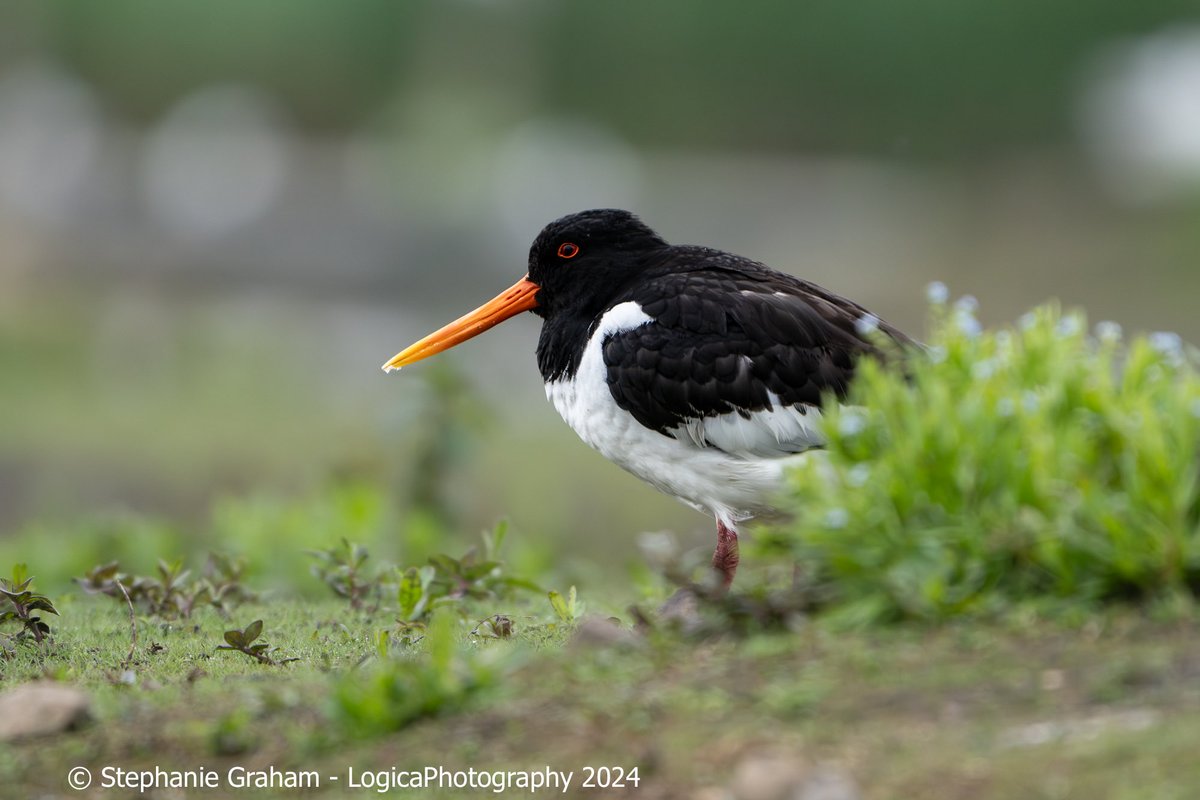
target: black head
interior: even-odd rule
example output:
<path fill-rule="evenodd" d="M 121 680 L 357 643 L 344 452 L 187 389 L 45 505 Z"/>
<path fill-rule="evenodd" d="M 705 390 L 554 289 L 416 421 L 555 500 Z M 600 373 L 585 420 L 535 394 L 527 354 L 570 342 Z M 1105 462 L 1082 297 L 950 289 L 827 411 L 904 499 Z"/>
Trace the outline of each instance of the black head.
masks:
<path fill-rule="evenodd" d="M 616 209 L 595 209 L 568 215 L 548 224 L 538 235 L 529 250 L 528 279 L 540 287 L 534 312 L 546 318 L 568 309 L 584 314 L 603 306 L 607 297 L 614 294 L 640 271 L 647 257 L 667 246 L 665 241 L 630 212 Z"/>
<path fill-rule="evenodd" d="M 579 358 L 588 324 L 643 267 L 648 258 L 668 245 L 630 212 L 611 209 L 578 212 L 550 223 L 538 236 L 530 250 L 528 275 L 488 302 L 406 348 L 383 365 L 386 371 L 397 369 L 453 347 L 522 312 L 531 310 L 545 319 L 538 349 L 539 362 L 545 375 L 560 374 Z"/>

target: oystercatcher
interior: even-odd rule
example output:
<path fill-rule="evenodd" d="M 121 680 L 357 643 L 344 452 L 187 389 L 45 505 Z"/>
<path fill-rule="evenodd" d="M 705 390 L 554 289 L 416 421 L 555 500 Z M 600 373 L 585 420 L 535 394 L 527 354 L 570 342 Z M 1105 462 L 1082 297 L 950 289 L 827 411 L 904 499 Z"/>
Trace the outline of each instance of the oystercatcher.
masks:
<path fill-rule="evenodd" d="M 444 351 L 525 310 L 543 318 L 536 354 L 548 399 L 581 439 L 612 461 L 662 491 L 716 518 L 717 544 L 712 563 L 726 589 L 732 582 L 739 558 L 737 524 L 766 510 L 789 465 L 823 443 L 820 424 L 822 402 L 844 398 L 858 358 L 889 356 L 887 342 L 906 348 L 913 340 L 862 307 L 816 285 L 738 255 L 698 246 L 670 245 L 629 211 L 602 208 L 565 216 L 545 226 L 530 248 L 527 275 L 499 296 L 398 353 L 382 367 L 388 372 Z"/>

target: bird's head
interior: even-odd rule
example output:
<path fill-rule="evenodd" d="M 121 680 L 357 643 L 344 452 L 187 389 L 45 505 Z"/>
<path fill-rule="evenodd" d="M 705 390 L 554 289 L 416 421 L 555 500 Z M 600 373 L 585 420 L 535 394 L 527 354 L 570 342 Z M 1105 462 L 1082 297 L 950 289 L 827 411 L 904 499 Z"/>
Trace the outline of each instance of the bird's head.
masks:
<path fill-rule="evenodd" d="M 567 215 L 547 225 L 535 239 L 530 249 L 527 275 L 498 296 L 412 345 L 389 360 L 383 368 L 390 371 L 439 353 L 479 334 L 523 311 L 531 311 L 545 318 L 569 311 L 585 313 L 602 310 L 606 300 L 640 269 L 645 257 L 667 244 L 631 212 L 614 209 L 597 209 Z"/>
<path fill-rule="evenodd" d="M 527 279 L 540 287 L 537 297 L 538 305 L 532 310 L 541 317 L 549 317 L 566 309 L 583 310 L 591 304 L 601 308 L 608 295 L 616 291 L 630 276 L 638 271 L 645 255 L 667 245 L 663 240 L 631 212 L 614 209 L 599 209 L 581 212 L 563 217 L 547 225 L 536 238 L 530 249 Z"/>

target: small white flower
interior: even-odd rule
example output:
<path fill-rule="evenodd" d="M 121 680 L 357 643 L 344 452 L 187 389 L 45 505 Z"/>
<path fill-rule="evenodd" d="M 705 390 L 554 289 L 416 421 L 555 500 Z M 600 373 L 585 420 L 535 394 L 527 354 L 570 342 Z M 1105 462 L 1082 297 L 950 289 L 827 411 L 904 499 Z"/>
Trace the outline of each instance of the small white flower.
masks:
<path fill-rule="evenodd" d="M 1163 356 L 1165 362 L 1172 367 L 1179 367 L 1184 363 L 1186 358 L 1184 342 L 1179 334 L 1171 332 L 1156 332 L 1149 335 L 1150 346 Z"/>
<path fill-rule="evenodd" d="M 1037 394 L 1031 390 L 1026 390 L 1022 396 L 1022 405 L 1024 410 L 1028 413 L 1034 413 L 1040 406 L 1041 400 Z"/>
<path fill-rule="evenodd" d="M 949 290 L 945 283 L 938 281 L 929 283 L 926 289 L 926 295 L 927 299 L 931 304 L 938 305 L 944 305 L 947 301 L 949 297 Z"/>
<path fill-rule="evenodd" d="M 880 325 L 880 319 L 875 315 L 870 312 L 859 317 L 855 324 L 856 331 L 860 336 L 865 337 L 869 336 L 877 331 Z"/>
<path fill-rule="evenodd" d="M 844 437 L 852 437 L 862 432 L 867 427 L 867 420 L 864 413 L 856 409 L 848 409 L 840 418 L 838 428 L 839 434 Z"/>
<path fill-rule="evenodd" d="M 1170 363 L 1177 364 L 1182 362 L 1184 354 L 1184 347 L 1182 339 L 1176 332 L 1156 332 L 1149 335 L 1149 343 L 1157 352 L 1166 357 Z"/>
<path fill-rule="evenodd" d="M 1101 342 L 1108 343 L 1115 343 L 1120 341 L 1123 335 L 1122 326 L 1116 322 L 1110 321 L 1102 321 L 1096 325 L 1095 331 L 1097 337 Z"/>
<path fill-rule="evenodd" d="M 870 480 L 870 467 L 864 463 L 860 463 L 851 468 L 847 474 L 847 483 L 851 486 L 857 488 L 864 486 Z"/>
<path fill-rule="evenodd" d="M 1025 331 L 1031 330 L 1037 324 L 1037 315 L 1033 312 L 1027 312 L 1019 318 L 1017 325 L 1020 330 Z"/>
<path fill-rule="evenodd" d="M 825 516 L 824 524 L 826 528 L 835 529 L 843 529 L 848 525 L 850 516 L 848 512 L 842 507 L 830 509 Z"/>
<path fill-rule="evenodd" d="M 977 299 L 972 295 L 964 295 L 955 302 L 954 306 L 957 311 L 972 314 L 978 311 L 979 303 Z"/>
<path fill-rule="evenodd" d="M 946 348 L 940 345 L 934 345 L 936 346 L 929 347 L 927 352 L 931 362 L 935 364 L 939 364 L 946 360 L 947 354 Z"/>
<path fill-rule="evenodd" d="M 982 334 L 982 326 L 973 313 L 960 310 L 955 315 L 955 325 L 960 332 L 969 339 L 976 339 Z"/>
<path fill-rule="evenodd" d="M 1056 334 L 1061 338 L 1070 338 L 1079 334 L 1083 329 L 1083 321 L 1078 315 L 1072 314 L 1060 319 L 1056 326 Z"/>

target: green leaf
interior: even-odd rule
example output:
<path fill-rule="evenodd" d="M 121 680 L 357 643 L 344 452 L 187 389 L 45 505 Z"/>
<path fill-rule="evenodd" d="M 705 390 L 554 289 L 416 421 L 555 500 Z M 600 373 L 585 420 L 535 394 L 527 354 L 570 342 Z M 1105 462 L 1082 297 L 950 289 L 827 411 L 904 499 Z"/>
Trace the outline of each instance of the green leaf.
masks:
<path fill-rule="evenodd" d="M 256 639 L 261 635 L 263 628 L 263 620 L 259 619 L 254 621 L 244 629 L 244 640 L 247 644 L 254 641 Z"/>
<path fill-rule="evenodd" d="M 436 570 L 433 566 L 427 565 L 419 569 L 419 573 L 422 589 L 428 591 L 429 586 L 431 585 L 436 576 Z"/>
<path fill-rule="evenodd" d="M 397 595 L 401 616 L 405 619 L 413 619 L 424 606 L 425 590 L 420 572 L 415 567 L 411 567 L 403 573 Z"/>
<path fill-rule="evenodd" d="M 59 614 L 48 598 L 41 596 L 36 596 L 29 605 L 28 608 L 31 610 L 41 610 L 58 615 Z"/>
<path fill-rule="evenodd" d="M 552 590 L 547 594 L 554 611 L 561 621 L 569 623 L 573 621 L 567 602 L 559 592 Z"/>
<path fill-rule="evenodd" d="M 430 564 L 438 571 L 442 572 L 447 576 L 455 576 L 461 573 L 461 565 L 459 561 L 445 554 L 440 554 L 434 556 L 429 559 Z"/>
<path fill-rule="evenodd" d="M 242 631 L 238 630 L 232 630 L 224 632 L 224 639 L 233 649 L 239 649 L 245 645 L 246 641 Z"/>
<path fill-rule="evenodd" d="M 504 577 L 499 579 L 500 583 L 513 588 L 526 590 L 539 593 L 544 591 L 543 587 L 528 579 L 517 577 Z"/>
<path fill-rule="evenodd" d="M 119 570 L 119 561 L 112 561 L 107 564 L 97 567 L 88 573 L 87 577 L 96 583 L 100 583 L 115 577 Z"/>

